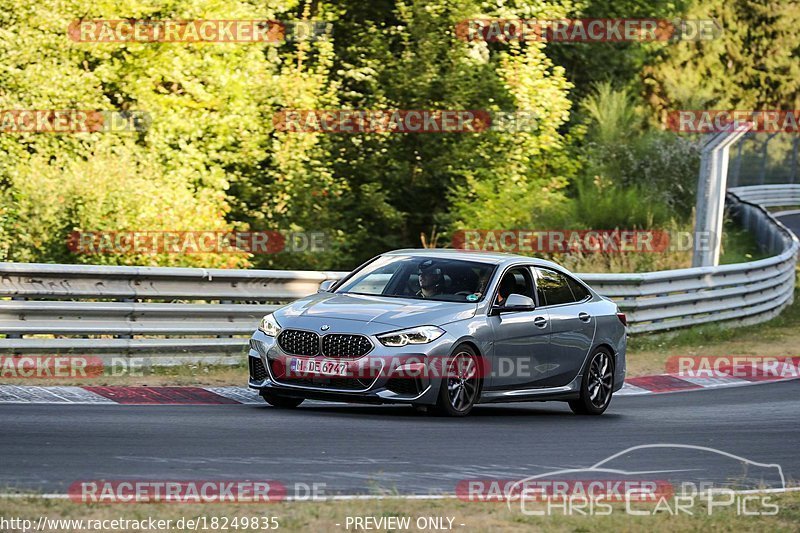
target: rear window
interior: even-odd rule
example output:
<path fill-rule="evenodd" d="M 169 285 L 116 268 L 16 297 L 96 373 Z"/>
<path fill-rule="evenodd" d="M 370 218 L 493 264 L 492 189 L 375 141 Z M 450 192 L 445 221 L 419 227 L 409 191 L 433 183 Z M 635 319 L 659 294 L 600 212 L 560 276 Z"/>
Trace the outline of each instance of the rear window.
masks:
<path fill-rule="evenodd" d="M 545 305 L 557 305 L 571 303 L 575 302 L 575 298 L 570 287 L 566 277 L 555 271 L 548 269 L 537 267 L 537 293 L 541 302 Z"/>
<path fill-rule="evenodd" d="M 589 298 L 590 294 L 586 288 L 581 284 L 577 281 L 570 277 L 566 277 L 570 288 L 572 291 L 575 301 L 583 301 Z"/>

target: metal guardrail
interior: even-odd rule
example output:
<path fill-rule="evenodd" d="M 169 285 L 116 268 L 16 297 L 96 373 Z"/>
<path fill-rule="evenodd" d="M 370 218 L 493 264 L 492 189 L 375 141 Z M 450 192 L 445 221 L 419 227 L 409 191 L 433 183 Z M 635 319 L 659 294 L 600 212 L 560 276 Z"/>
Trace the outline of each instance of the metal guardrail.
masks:
<path fill-rule="evenodd" d="M 800 249 L 799 239 L 762 206 L 743 199 L 748 193 L 769 199 L 763 191 L 751 191 L 748 187 L 730 190 L 727 197 L 729 211 L 755 238 L 762 251 L 774 255 L 757 261 L 713 267 L 702 267 L 636 274 L 584 274 L 579 276 L 602 294 L 614 300 L 628 315 L 630 333 L 652 332 L 714 322 L 725 322 L 729 325 L 743 325 L 763 322 L 772 318 L 793 301 L 796 275 L 797 254 Z M 786 205 L 781 202 L 771 205 Z"/>
<path fill-rule="evenodd" d="M 341 272 L 245 270 L 6 263 L 0 263 L 0 297 L 11 297 L 0 301 L 0 335 L 0 353 L 94 353 L 110 356 L 156 354 L 161 355 L 190 354 L 201 357 L 243 353 L 249 336 L 265 313 L 275 309 L 278 305 L 315 292 L 322 281 L 340 278 Z"/>
<path fill-rule="evenodd" d="M 740 200 L 749 202 L 767 207 L 800 205 L 800 184 L 777 184 L 773 185 L 762 185 L 730 188 L 729 193 L 735 194 Z"/>
<path fill-rule="evenodd" d="M 343 272 L 246 270 L 0 263 L 0 299 L 0 343 L 0 353 L 93 353 L 105 356 L 180 355 L 204 359 L 235 361 L 229 355 L 244 355 L 248 337 L 263 314 L 284 303 L 314 292 L 322 281 L 341 278 Z M 762 206 L 787 205 L 788 191 L 796 189 L 800 204 L 800 186 L 761 186 L 731 189 L 728 196 L 729 209 L 756 238 L 770 258 L 746 263 L 635 274 L 582 274 L 578 275 L 602 294 L 611 298 L 628 314 L 631 333 L 659 331 L 712 322 L 725 322 L 739 325 L 765 321 L 773 317 L 793 301 L 798 240 Z"/>

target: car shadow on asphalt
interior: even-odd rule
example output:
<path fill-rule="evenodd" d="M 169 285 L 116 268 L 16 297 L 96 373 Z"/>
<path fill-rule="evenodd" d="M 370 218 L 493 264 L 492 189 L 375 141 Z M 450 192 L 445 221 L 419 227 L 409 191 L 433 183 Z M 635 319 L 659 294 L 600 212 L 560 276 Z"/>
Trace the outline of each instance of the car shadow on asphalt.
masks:
<path fill-rule="evenodd" d="M 329 416 L 333 415 L 350 418 L 409 419 L 423 421 L 429 420 L 436 421 L 482 419 L 506 420 L 510 419 L 529 418 L 576 420 L 584 420 L 615 419 L 623 416 L 617 413 L 608 412 L 599 417 L 574 415 L 565 404 L 559 406 L 557 402 L 542 403 L 538 402 L 530 403 L 477 405 L 467 417 L 455 418 L 438 416 L 406 406 L 399 406 L 350 404 L 306 405 L 291 410 L 279 409 L 265 405 L 255 408 L 291 416 Z"/>

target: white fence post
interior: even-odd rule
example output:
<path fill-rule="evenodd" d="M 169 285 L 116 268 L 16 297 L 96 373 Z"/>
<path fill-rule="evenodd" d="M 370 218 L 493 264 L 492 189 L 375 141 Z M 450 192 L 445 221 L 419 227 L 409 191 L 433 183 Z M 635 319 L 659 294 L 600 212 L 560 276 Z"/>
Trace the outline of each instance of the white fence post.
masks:
<path fill-rule="evenodd" d="M 702 247 L 695 245 L 692 263 L 692 267 L 718 266 L 720 253 L 723 224 L 724 205 L 728 170 L 729 148 L 750 130 L 751 124 L 738 125 L 731 131 L 720 132 L 710 137 L 705 144 L 701 153 L 701 164 L 698 179 L 695 230 L 695 243 L 699 241 L 699 236 L 708 236 L 708 247 Z"/>

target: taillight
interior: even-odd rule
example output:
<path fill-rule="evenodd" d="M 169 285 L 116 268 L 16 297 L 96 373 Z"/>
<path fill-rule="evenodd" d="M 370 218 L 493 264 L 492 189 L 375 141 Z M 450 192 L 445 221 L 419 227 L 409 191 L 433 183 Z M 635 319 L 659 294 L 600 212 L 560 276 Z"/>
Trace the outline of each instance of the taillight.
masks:
<path fill-rule="evenodd" d="M 618 318 L 623 325 L 623 326 L 627 326 L 627 319 L 625 313 L 618 312 L 617 315 Z"/>

